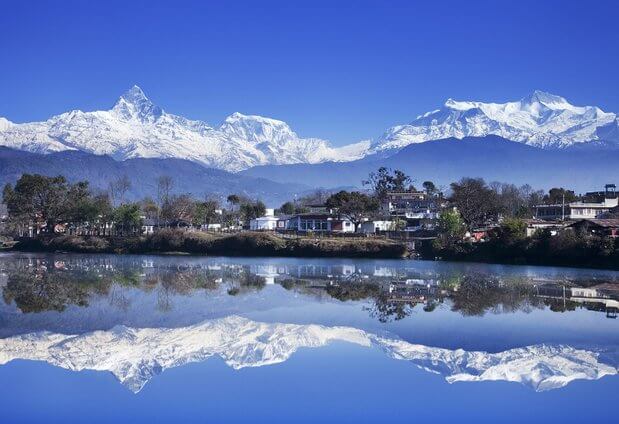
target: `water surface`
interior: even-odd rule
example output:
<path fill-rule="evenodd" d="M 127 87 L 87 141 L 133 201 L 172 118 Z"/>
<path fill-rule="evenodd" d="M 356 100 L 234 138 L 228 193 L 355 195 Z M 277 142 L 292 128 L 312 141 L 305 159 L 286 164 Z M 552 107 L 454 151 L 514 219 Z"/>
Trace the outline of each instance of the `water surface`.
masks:
<path fill-rule="evenodd" d="M 576 404 L 595 404 L 599 414 L 611 414 L 619 383 L 619 325 L 616 318 L 619 301 L 619 273 L 610 271 L 393 260 L 253 258 L 31 254 L 0 254 L 0 380 L 3 390 L 0 403 L 11 422 L 94 422 L 292 422 L 375 422 L 380 419 L 452 421 L 458 419 L 483 421 L 575 421 L 589 418 L 585 410 L 571 408 Z"/>

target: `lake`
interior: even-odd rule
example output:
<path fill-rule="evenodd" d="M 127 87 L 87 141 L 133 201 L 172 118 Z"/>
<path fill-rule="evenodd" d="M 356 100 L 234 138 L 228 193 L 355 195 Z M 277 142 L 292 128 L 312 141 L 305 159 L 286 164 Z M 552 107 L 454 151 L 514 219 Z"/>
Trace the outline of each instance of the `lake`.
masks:
<path fill-rule="evenodd" d="M 2 423 L 197 422 L 415 422 L 423 420 L 438 422 L 588 422 L 594 417 L 612 422 L 619 390 L 619 271 L 396 260 L 250 258 L 0 253 L 0 375 Z"/>

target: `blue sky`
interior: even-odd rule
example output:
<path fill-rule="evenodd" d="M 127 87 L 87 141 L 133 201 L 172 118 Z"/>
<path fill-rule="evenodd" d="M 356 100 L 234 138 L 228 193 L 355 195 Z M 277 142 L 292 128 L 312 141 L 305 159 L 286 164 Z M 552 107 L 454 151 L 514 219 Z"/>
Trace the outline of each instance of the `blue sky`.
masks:
<path fill-rule="evenodd" d="M 91 110 L 109 108 L 118 96 L 135 82 L 154 100 L 167 111 L 217 124 L 233 111 L 268 116 L 287 121 L 300 135 L 326 138 L 338 145 L 380 135 L 389 126 L 410 121 L 419 114 L 438 107 L 448 98 L 503 101 L 521 98 L 536 88 L 562 95 L 575 104 L 595 104 L 605 110 L 619 112 L 619 26 L 615 23 L 619 12 L 619 2 L 517 1 L 443 1 L 439 2 L 351 1 L 170 2 L 140 1 L 127 2 L 13 1 L 0 0 L 0 115 L 18 123 L 42 119 L 72 109 Z"/>

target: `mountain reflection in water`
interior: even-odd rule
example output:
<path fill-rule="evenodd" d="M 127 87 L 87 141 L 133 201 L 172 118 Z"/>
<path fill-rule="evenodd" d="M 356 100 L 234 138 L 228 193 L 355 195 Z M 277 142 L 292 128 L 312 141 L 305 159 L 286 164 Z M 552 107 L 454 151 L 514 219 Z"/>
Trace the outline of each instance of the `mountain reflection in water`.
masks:
<path fill-rule="evenodd" d="M 0 365 L 21 359 L 41 361 L 70 370 L 94 370 L 112 372 L 123 385 L 136 392 L 161 371 L 218 356 L 234 369 L 282 363 L 300 348 L 318 348 L 334 342 L 345 342 L 364 348 L 377 349 L 390 358 L 407 361 L 419 368 L 442 376 L 449 382 L 511 381 L 542 391 L 563 387 L 576 380 L 594 380 L 617 374 L 619 359 L 619 334 L 616 330 L 619 301 L 619 276 L 617 272 L 405 261 L 174 257 L 154 256 L 0 254 Z"/>
<path fill-rule="evenodd" d="M 366 347 L 377 347 L 394 359 L 406 360 L 427 371 L 444 375 L 448 382 L 508 381 L 521 383 L 539 391 L 561 388 L 578 379 L 595 380 L 608 375 L 616 375 L 619 352 L 612 350 L 591 351 L 565 346 L 538 345 L 512 349 L 500 353 L 471 352 L 430 347 L 378 336 L 354 328 L 256 322 L 240 317 L 232 316 L 223 319 L 208 321 L 189 327 L 170 329 L 139 329 L 117 326 L 108 331 L 100 331 L 78 335 L 64 335 L 46 332 L 0 339 L 0 365 L 16 359 L 40 360 L 75 372 L 87 369 L 112 372 L 120 382 L 134 392 L 139 392 L 151 378 L 166 369 L 205 360 L 214 355 L 221 357 L 230 366 L 236 369 L 269 365 L 284 362 L 300 348 L 317 348 L 335 341 L 342 341 Z"/>

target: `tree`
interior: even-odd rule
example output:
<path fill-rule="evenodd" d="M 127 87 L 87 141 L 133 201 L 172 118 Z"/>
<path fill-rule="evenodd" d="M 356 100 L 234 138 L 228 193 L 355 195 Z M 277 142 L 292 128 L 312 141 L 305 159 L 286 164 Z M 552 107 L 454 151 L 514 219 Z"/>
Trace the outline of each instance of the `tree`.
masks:
<path fill-rule="evenodd" d="M 361 221 L 370 214 L 377 211 L 379 207 L 377 199 L 362 193 L 354 191 L 353 192 L 341 191 L 332 195 L 326 200 L 326 207 L 336 209 L 341 213 L 349 216 L 354 225 L 356 230 Z"/>
<path fill-rule="evenodd" d="M 539 191 L 535 191 L 528 185 L 524 185 L 519 187 L 513 184 L 494 182 L 490 184 L 490 188 L 495 192 L 497 201 L 498 211 L 506 217 L 529 218 L 533 217 L 533 212 L 534 206 L 541 203 L 543 192 Z"/>
<path fill-rule="evenodd" d="M 452 239 L 459 239 L 464 236 L 466 231 L 466 227 L 464 222 L 458 210 L 452 209 L 447 209 L 442 211 L 439 217 L 437 227 L 439 232 L 446 235 Z"/>
<path fill-rule="evenodd" d="M 181 220 L 189 222 L 192 222 L 195 210 L 196 204 L 193 198 L 188 194 L 184 194 L 180 195 L 171 195 L 164 204 L 161 211 L 161 217 L 167 221 L 177 221 Z"/>
<path fill-rule="evenodd" d="M 125 202 L 125 198 L 127 193 L 131 188 L 131 182 L 128 176 L 125 174 L 116 179 L 110 183 L 109 188 L 110 194 L 112 198 L 112 203 L 115 204 L 117 200 L 121 206 Z"/>
<path fill-rule="evenodd" d="M 434 248 L 441 249 L 451 247 L 456 243 L 462 239 L 466 231 L 466 226 L 460 214 L 457 209 L 445 209 L 439 216 L 437 226 L 438 236 L 434 243 Z"/>
<path fill-rule="evenodd" d="M 499 234 L 499 237 L 503 243 L 509 244 L 522 239 L 526 238 L 526 230 L 527 226 L 526 222 L 521 219 L 515 218 L 510 218 L 503 220 L 498 230 Z"/>
<path fill-rule="evenodd" d="M 296 208 L 294 203 L 289 201 L 281 205 L 279 209 L 279 212 L 284 214 L 291 215 L 295 213 L 296 212 Z"/>
<path fill-rule="evenodd" d="M 397 218 L 392 221 L 390 226 L 389 229 L 391 231 L 402 231 L 406 229 L 407 223 L 404 219 L 398 218 Z"/>
<path fill-rule="evenodd" d="M 227 202 L 231 205 L 232 209 L 235 209 L 241 202 L 241 196 L 240 196 L 236 194 L 232 194 L 227 197 Z"/>
<path fill-rule="evenodd" d="M 460 214 L 468 226 L 472 228 L 482 225 L 486 220 L 496 218 L 499 210 L 496 193 L 488 187 L 484 180 L 480 178 L 463 178 L 458 182 L 451 183 L 451 189 L 452 193 L 450 199 L 453 205 L 456 206 Z"/>
<path fill-rule="evenodd" d="M 212 221 L 216 219 L 218 215 L 219 203 L 216 199 L 207 199 L 203 202 L 197 202 L 195 207 L 194 216 L 194 224 L 199 225 L 204 225 L 208 226 Z"/>
<path fill-rule="evenodd" d="M 561 188 L 551 188 L 546 196 L 544 197 L 544 201 L 548 204 L 562 204 L 564 201 L 566 205 L 571 202 L 574 202 L 578 200 L 578 196 L 575 195 L 574 191 Z"/>
<path fill-rule="evenodd" d="M 141 224 L 140 209 L 139 204 L 122 204 L 114 210 L 113 218 L 117 225 L 121 226 L 122 235 L 126 235 L 126 232 L 134 232 L 136 227 Z"/>
<path fill-rule="evenodd" d="M 319 205 L 323 204 L 330 195 L 332 193 L 323 189 L 318 189 L 300 198 L 298 202 L 302 207 L 310 205 Z"/>
<path fill-rule="evenodd" d="M 150 197 L 146 197 L 141 201 L 139 202 L 142 211 L 145 217 L 149 219 L 154 219 L 158 217 L 160 213 L 160 210 L 156 202 Z"/>
<path fill-rule="evenodd" d="M 424 190 L 429 196 L 433 196 L 438 194 L 438 190 L 435 184 L 431 181 L 425 181 L 421 184 L 424 189 Z"/>
<path fill-rule="evenodd" d="M 363 181 L 363 185 L 370 186 L 378 200 L 383 200 L 389 192 L 401 192 L 414 191 L 416 190 L 412 183 L 412 179 L 401 170 L 392 170 L 385 167 L 380 167 L 377 172 L 371 172 L 368 177 L 368 180 Z"/>
<path fill-rule="evenodd" d="M 171 176 L 165 175 L 160 175 L 157 180 L 157 199 L 161 208 L 164 202 L 168 201 L 172 191 L 173 185 L 173 180 Z"/>
<path fill-rule="evenodd" d="M 53 231 L 55 224 L 66 218 L 70 212 L 67 207 L 67 199 L 69 188 L 65 178 L 61 176 L 51 177 L 39 175 L 23 174 L 13 187 L 9 184 L 4 188 L 3 197 L 10 215 L 18 219 L 35 222 L 40 221 L 45 222 L 47 231 Z"/>
<path fill-rule="evenodd" d="M 242 218 L 246 223 L 250 220 L 263 216 L 266 212 L 266 207 L 263 202 L 258 200 L 254 202 L 248 201 L 243 202 L 240 207 L 240 213 Z"/>

